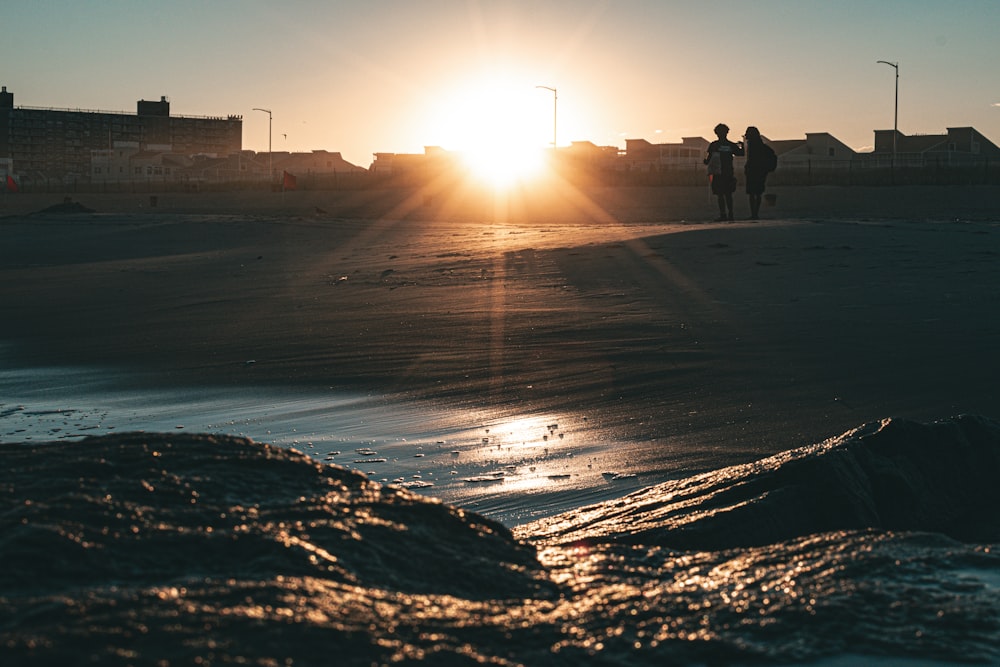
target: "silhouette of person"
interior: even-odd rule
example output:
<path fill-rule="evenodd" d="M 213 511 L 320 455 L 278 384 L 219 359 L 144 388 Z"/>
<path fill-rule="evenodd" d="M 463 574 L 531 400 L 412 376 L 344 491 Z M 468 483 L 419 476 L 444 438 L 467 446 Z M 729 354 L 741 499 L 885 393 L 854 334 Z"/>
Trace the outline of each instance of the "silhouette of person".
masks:
<path fill-rule="evenodd" d="M 744 167 L 746 180 L 746 191 L 749 201 L 752 220 L 758 220 L 762 197 L 765 191 L 767 175 L 775 169 L 776 157 L 772 148 L 764 144 L 758 128 L 751 126 L 746 129 L 744 137 L 747 157 Z"/>
<path fill-rule="evenodd" d="M 728 137 L 729 127 L 721 122 L 713 129 L 718 139 L 710 143 L 704 163 L 708 165 L 708 169 L 712 193 L 717 196 L 720 215 L 716 221 L 734 220 L 733 197 L 737 183 L 734 171 L 733 162 L 734 156 L 744 156 L 743 144 L 730 141 Z"/>

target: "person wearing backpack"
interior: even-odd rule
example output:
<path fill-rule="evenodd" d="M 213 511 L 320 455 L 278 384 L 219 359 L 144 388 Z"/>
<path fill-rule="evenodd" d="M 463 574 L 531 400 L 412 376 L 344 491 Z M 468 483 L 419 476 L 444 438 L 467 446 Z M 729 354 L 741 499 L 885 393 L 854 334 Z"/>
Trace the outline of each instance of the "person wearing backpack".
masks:
<path fill-rule="evenodd" d="M 721 122 L 713 129 L 718 139 L 710 143 L 704 163 L 708 166 L 708 172 L 712 193 L 717 196 L 720 215 L 717 221 L 734 220 L 733 203 L 733 194 L 736 189 L 737 182 L 733 166 L 733 156 L 744 156 L 743 143 L 732 142 L 728 138 L 729 127 Z"/>
<path fill-rule="evenodd" d="M 744 167 L 746 179 L 746 191 L 748 195 L 752 220 L 758 220 L 760 207 L 763 195 L 766 188 L 766 180 L 769 173 L 775 170 L 777 163 L 777 157 L 773 149 L 764 143 L 758 128 L 751 126 L 746 129 L 744 137 L 744 144 L 746 149 L 747 157 Z"/>

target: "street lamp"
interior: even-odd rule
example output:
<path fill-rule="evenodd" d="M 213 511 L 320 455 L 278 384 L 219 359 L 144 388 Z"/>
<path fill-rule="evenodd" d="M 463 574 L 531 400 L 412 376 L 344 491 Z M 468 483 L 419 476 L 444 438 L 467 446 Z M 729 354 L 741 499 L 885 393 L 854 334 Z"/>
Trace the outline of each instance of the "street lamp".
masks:
<path fill-rule="evenodd" d="M 271 139 L 272 113 L 270 109 L 257 108 L 253 108 L 253 110 L 264 112 L 268 114 L 269 118 L 269 141 L 268 145 L 269 161 L 269 179 L 268 177 L 269 184 L 273 176 Z"/>
<path fill-rule="evenodd" d="M 898 120 L 898 94 L 899 72 L 899 62 L 894 62 L 896 63 L 880 60 L 876 64 L 885 64 L 895 69 L 895 99 L 894 122 L 893 147 L 893 159 L 895 162 L 897 150 Z"/>
<path fill-rule="evenodd" d="M 551 91 L 553 94 L 553 141 L 552 143 L 554 151 L 557 146 L 557 88 L 540 85 L 535 88 L 538 89 L 545 89 Z"/>

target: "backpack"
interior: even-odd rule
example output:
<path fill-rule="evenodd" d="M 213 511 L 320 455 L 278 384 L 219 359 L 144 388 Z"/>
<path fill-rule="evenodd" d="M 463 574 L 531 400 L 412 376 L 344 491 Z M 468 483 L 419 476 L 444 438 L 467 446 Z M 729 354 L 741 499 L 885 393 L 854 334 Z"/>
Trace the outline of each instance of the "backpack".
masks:
<path fill-rule="evenodd" d="M 767 172 L 771 172 L 775 171 L 778 163 L 777 156 L 773 149 L 769 146 L 765 144 L 764 147 L 763 163 Z"/>
<path fill-rule="evenodd" d="M 707 163 L 707 173 L 710 175 L 722 175 L 722 165 L 721 156 L 719 152 L 716 151 L 711 153 Z"/>

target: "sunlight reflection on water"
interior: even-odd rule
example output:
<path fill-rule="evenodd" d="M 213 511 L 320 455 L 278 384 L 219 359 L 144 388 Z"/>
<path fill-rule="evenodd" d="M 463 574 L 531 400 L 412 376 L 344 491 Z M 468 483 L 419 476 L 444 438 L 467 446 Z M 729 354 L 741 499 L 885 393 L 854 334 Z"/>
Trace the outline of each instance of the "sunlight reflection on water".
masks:
<path fill-rule="evenodd" d="M 621 495 L 639 486 L 641 456 L 634 445 L 616 443 L 582 414 L 498 416 L 498 412 L 450 410 L 445 406 L 395 402 L 382 397 L 258 387 L 224 388 L 123 389 L 114 373 L 74 368 L 0 369 L 0 440 L 7 442 L 45 442 L 132 431 L 164 432 L 179 431 L 239 436 L 302 451 L 318 461 L 355 469 L 380 482 L 401 485 L 513 525 L 582 504 Z"/>

